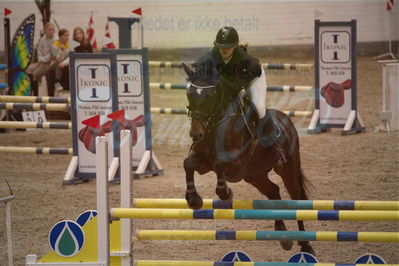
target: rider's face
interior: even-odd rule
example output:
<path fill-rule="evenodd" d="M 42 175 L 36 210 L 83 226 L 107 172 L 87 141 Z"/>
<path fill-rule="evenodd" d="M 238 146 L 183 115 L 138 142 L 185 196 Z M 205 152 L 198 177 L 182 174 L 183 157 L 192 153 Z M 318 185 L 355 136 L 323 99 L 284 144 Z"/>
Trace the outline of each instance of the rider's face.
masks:
<path fill-rule="evenodd" d="M 232 55 L 234 51 L 234 49 L 237 47 L 234 47 L 230 48 L 219 48 L 219 51 L 222 58 L 226 60 L 230 58 Z"/>

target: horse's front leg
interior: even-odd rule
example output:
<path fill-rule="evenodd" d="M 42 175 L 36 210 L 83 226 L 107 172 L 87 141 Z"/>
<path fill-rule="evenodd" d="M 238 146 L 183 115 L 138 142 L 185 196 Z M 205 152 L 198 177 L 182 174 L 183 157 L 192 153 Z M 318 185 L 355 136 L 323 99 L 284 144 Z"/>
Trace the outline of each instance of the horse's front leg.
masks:
<path fill-rule="evenodd" d="M 197 192 L 196 188 L 195 187 L 194 177 L 194 173 L 198 166 L 198 164 L 197 159 L 193 156 L 188 156 L 184 161 L 184 167 L 186 174 L 186 183 L 187 187 L 185 197 L 188 204 L 190 208 L 195 210 L 201 208 L 203 204 L 203 201 L 201 197 Z"/>
<path fill-rule="evenodd" d="M 224 171 L 222 167 L 218 167 L 216 171 L 217 176 L 217 180 L 216 193 L 221 200 L 231 200 L 233 197 L 233 193 L 232 191 L 227 185 L 224 174 Z"/>

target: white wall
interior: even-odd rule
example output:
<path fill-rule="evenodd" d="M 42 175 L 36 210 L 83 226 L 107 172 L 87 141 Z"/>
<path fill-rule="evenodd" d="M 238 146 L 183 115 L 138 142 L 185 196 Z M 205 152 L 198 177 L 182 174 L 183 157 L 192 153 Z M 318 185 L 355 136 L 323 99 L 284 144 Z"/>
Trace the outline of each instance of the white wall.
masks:
<path fill-rule="evenodd" d="M 241 39 L 245 39 L 252 45 L 260 45 L 313 44 L 315 10 L 317 10 L 318 18 L 324 21 L 347 21 L 356 18 L 358 25 L 358 42 L 370 42 L 388 40 L 390 35 L 389 28 L 389 17 L 385 8 L 386 0 L 348 0 L 332 1 L 326 0 L 288 1 L 284 0 L 276 1 L 172 1 L 81 1 L 66 1 L 52 0 L 52 18 L 57 20 L 60 26 L 72 30 L 76 26 L 87 27 L 91 10 L 93 13 L 97 42 L 101 43 L 103 37 L 106 20 L 108 16 L 124 17 L 131 15 L 130 11 L 141 6 L 143 10 L 145 28 L 144 37 L 144 45 L 153 48 L 171 48 L 175 47 L 184 48 L 203 47 L 212 45 L 217 29 L 222 25 L 234 23 L 240 34 Z M 0 1 L 1 12 L 5 6 L 14 12 L 10 15 L 12 35 L 23 18 L 34 12 L 37 16 L 37 30 L 34 41 L 37 42 L 41 26 L 41 17 L 33 0 Z M 396 1 L 392 15 L 394 39 L 398 40 L 399 32 L 399 2 Z M 110 23 L 111 35 L 116 45 L 118 42 L 117 28 L 114 23 Z M 4 50 L 3 29 L 0 30 L 0 50 Z M 0 19 L 4 19 L 2 13 Z"/>

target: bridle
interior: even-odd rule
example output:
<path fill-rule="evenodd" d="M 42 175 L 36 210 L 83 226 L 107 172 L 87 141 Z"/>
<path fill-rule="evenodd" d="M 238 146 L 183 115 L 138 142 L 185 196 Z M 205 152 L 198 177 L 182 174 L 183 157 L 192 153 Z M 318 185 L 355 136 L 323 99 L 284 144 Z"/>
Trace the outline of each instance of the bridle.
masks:
<path fill-rule="evenodd" d="M 213 101 L 211 112 L 209 113 L 201 111 L 192 111 L 188 105 L 187 107 L 188 111 L 188 115 L 191 119 L 195 119 L 199 120 L 204 129 L 209 132 L 210 131 L 216 126 L 225 120 L 227 118 L 223 118 L 215 123 L 214 120 L 222 107 L 222 103 L 223 103 L 225 97 L 225 93 L 222 87 L 221 92 L 220 101 Z M 217 86 L 218 85 L 203 86 L 199 86 L 189 82 L 188 87 L 189 88 L 192 86 L 197 89 L 205 89 L 216 88 Z M 217 94 L 217 89 L 216 92 Z"/>

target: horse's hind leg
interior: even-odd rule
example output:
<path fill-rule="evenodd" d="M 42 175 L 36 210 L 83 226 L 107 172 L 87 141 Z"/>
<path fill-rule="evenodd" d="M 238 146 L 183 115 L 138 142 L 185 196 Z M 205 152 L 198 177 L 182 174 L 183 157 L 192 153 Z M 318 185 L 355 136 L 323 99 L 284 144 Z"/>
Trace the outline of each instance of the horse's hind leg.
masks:
<path fill-rule="evenodd" d="M 279 187 L 274 183 L 269 180 L 267 173 L 264 173 L 259 175 L 248 177 L 244 177 L 244 180 L 252 185 L 258 189 L 257 190 L 269 198 L 267 199 L 276 200 L 281 200 L 281 197 L 279 191 Z M 287 231 L 287 229 L 283 220 L 276 220 L 275 223 L 275 230 L 278 231 Z M 293 243 L 292 241 L 288 240 L 282 240 L 281 239 L 280 244 L 283 248 L 283 249 L 288 250 L 292 249 Z"/>
<path fill-rule="evenodd" d="M 291 199 L 296 200 L 308 200 L 308 195 L 307 197 L 305 182 L 306 184 L 306 178 L 302 172 L 299 166 L 295 166 L 291 161 L 285 165 L 283 169 L 275 169 L 277 173 L 281 176 L 285 186 L 287 190 L 290 195 Z M 301 251 L 309 253 L 315 255 L 315 251 L 314 250 L 308 241 L 298 241 L 298 243 L 301 247 Z M 299 231 L 305 231 L 304 222 L 299 220 L 297 220 Z"/>

